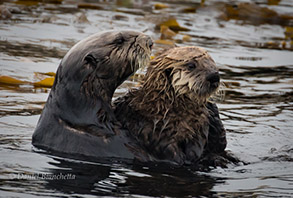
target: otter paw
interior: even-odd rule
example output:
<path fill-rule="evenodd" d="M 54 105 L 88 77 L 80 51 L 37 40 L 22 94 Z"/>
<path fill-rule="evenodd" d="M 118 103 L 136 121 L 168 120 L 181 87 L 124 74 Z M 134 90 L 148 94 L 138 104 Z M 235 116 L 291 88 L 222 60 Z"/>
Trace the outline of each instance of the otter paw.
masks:
<path fill-rule="evenodd" d="M 228 164 L 234 164 L 236 165 L 240 163 L 241 161 L 231 153 L 225 151 L 221 153 L 210 153 L 205 155 L 199 160 L 198 165 L 199 169 L 202 170 L 206 171 L 216 167 L 227 168 Z"/>
<path fill-rule="evenodd" d="M 177 144 L 168 144 L 170 145 L 166 146 L 163 152 L 164 158 L 168 160 L 170 160 L 180 165 L 184 163 L 183 162 L 185 158 L 184 154 L 179 150 Z"/>

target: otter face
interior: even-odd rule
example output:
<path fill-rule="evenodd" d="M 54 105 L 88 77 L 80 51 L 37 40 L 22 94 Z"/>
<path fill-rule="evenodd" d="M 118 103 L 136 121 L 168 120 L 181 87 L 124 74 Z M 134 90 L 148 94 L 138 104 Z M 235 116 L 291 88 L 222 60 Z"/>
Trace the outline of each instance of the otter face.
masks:
<path fill-rule="evenodd" d="M 61 63 L 62 69 L 61 73 L 63 81 L 68 84 L 72 84 L 76 85 L 71 89 L 76 89 L 77 92 L 82 89 L 91 96 L 99 95 L 101 90 L 111 98 L 114 91 L 117 87 L 140 67 L 148 64 L 153 43 L 150 37 L 142 33 L 131 31 L 111 31 L 102 33 L 95 34 L 79 42 L 66 54 Z"/>
<path fill-rule="evenodd" d="M 170 76 L 172 85 L 175 91 L 176 95 L 186 95 L 194 99 L 195 97 L 198 101 L 205 100 L 211 96 L 215 92 L 219 86 L 220 82 L 220 77 L 215 63 L 205 50 L 197 47 L 178 47 L 174 48 L 167 52 L 167 59 L 173 63 L 168 65 L 168 69 L 171 69 Z"/>
<path fill-rule="evenodd" d="M 89 65 L 95 69 L 96 76 L 101 79 L 107 79 L 117 77 L 117 86 L 121 84 L 125 79 L 135 72 L 139 68 L 148 64 L 150 57 L 151 50 L 153 43 L 149 36 L 147 36 L 141 33 L 130 31 L 122 31 L 120 32 L 114 32 L 103 34 L 100 36 L 103 40 L 102 45 L 99 49 L 94 49 L 87 54 L 84 59 Z"/>

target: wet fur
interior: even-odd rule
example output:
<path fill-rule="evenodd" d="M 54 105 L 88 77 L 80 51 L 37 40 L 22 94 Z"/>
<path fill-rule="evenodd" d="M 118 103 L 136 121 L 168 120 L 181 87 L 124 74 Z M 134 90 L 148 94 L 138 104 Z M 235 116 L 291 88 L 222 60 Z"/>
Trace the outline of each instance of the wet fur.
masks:
<path fill-rule="evenodd" d="M 191 164 L 220 165 L 224 166 L 228 160 L 216 160 L 218 156 L 225 155 L 226 141 L 226 135 L 225 130 L 219 116 L 218 108 L 215 104 L 208 101 L 211 95 L 217 91 L 218 85 L 212 87 L 206 79 L 208 74 L 218 72 L 214 62 L 206 52 L 196 48 L 178 48 L 169 50 L 152 60 L 140 88 L 132 90 L 123 97 L 115 100 L 115 114 L 117 118 L 129 132 L 129 136 L 147 153 L 142 160 L 162 161 L 166 161 L 178 164 Z M 193 51 L 200 55 L 182 57 L 182 60 L 169 58 L 167 56 L 175 51 L 176 58 L 176 50 L 183 54 L 185 49 L 190 51 L 188 53 L 192 55 Z M 191 61 L 197 64 L 195 69 L 189 70 L 188 66 Z"/>
<path fill-rule="evenodd" d="M 59 65 L 54 83 L 33 135 L 32 142 L 34 146 L 48 150 L 69 154 L 71 156 L 79 155 L 97 157 L 111 157 L 128 158 L 133 159 L 134 155 L 128 148 L 131 144 L 125 134 L 115 116 L 111 107 L 111 100 L 114 92 L 117 87 L 140 67 L 148 62 L 150 53 L 150 49 L 149 45 L 151 41 L 149 37 L 141 33 L 129 31 L 112 31 L 93 35 L 77 43 L 65 56 Z"/>

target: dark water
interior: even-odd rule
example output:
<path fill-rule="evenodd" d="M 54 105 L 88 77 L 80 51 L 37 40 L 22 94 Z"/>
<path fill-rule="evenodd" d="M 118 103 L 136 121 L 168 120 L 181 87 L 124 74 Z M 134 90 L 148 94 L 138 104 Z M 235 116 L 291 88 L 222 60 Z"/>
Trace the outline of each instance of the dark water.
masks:
<path fill-rule="evenodd" d="M 174 15 L 181 27 L 189 28 L 189 31 L 181 31 L 173 38 L 179 46 L 194 45 L 206 48 L 217 63 L 221 71 L 222 80 L 227 85 L 224 98 L 219 104 L 222 119 L 227 130 L 228 150 L 250 164 L 237 166 L 232 165 L 225 169 L 218 168 L 208 172 L 197 172 L 184 168 L 169 167 L 165 165 L 134 165 L 129 162 L 107 161 L 92 163 L 84 161 L 76 161 L 47 154 L 32 148 L 31 137 L 50 89 L 46 88 L 36 88 L 29 84 L 17 86 L 0 85 L 0 197 L 69 197 L 120 196 L 144 197 L 163 196 L 177 197 L 188 196 L 217 197 L 293 197 L 293 37 L 293 0 L 258 0 L 256 4 L 243 4 L 244 0 L 232 1 L 216 0 L 196 1 L 162 1 L 168 8 L 158 10 L 154 9 L 154 2 L 146 0 L 134 1 L 93 1 L 47 0 L 31 1 L 17 0 L 15 1 L 1 1 L 0 38 L 0 57 L 1 75 L 13 77 L 20 80 L 34 82 L 47 77 L 34 72 L 55 72 L 61 59 L 68 49 L 78 41 L 93 33 L 113 29 L 130 29 L 144 32 L 157 41 L 160 37 L 160 31 L 154 26 Z M 124 93 L 128 87 L 135 86 L 135 80 L 129 80 L 116 92 L 116 97 Z M 165 46 L 156 43 L 154 53 Z"/>

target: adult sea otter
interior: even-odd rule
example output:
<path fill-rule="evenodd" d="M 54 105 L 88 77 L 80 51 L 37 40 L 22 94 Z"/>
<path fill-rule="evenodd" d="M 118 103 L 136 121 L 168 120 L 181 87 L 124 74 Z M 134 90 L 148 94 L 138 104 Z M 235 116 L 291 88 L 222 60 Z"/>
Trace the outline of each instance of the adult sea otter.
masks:
<path fill-rule="evenodd" d="M 112 31 L 95 34 L 81 41 L 71 48 L 59 65 L 54 83 L 33 135 L 32 144 L 37 147 L 68 154 L 75 156 L 105 157 L 134 158 L 134 153 L 131 149 L 131 144 L 125 134 L 115 116 L 111 107 L 111 100 L 114 92 L 117 87 L 140 67 L 148 63 L 153 43 L 149 36 L 138 32 L 130 31 Z"/>

